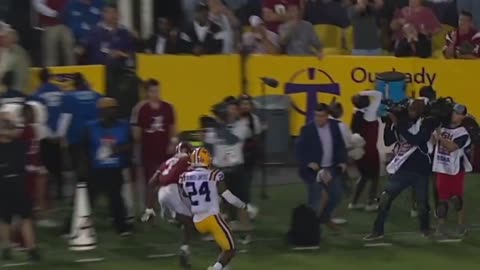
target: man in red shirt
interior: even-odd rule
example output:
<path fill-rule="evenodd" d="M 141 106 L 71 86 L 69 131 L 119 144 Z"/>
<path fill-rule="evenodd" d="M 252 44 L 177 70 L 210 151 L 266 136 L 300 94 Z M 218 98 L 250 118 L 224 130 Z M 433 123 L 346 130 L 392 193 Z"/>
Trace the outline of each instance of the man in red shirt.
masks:
<path fill-rule="evenodd" d="M 189 256 L 190 252 L 189 242 L 195 230 L 192 220 L 192 216 L 188 199 L 182 197 L 178 186 L 180 176 L 188 170 L 190 166 L 190 155 L 194 148 L 188 143 L 181 142 L 176 147 L 176 155 L 164 162 L 149 181 L 147 193 L 147 208 L 142 217 L 142 221 L 145 222 L 155 215 L 154 207 L 155 203 L 155 195 L 158 191 L 158 201 L 161 207 L 169 211 L 174 219 L 183 225 L 183 230 L 184 236 L 182 244 L 180 248 L 180 264 L 185 270 L 190 268 Z"/>
<path fill-rule="evenodd" d="M 133 126 L 133 132 L 135 141 L 140 147 L 141 152 L 140 156 L 140 160 L 144 170 L 145 181 L 151 179 L 160 164 L 166 161 L 173 150 L 169 151 L 172 141 L 175 137 L 175 114 L 172 105 L 161 100 L 159 96 L 159 82 L 153 79 L 149 79 L 145 84 L 147 92 L 147 100 L 139 103 L 133 110 L 131 118 L 131 123 Z"/>
<path fill-rule="evenodd" d="M 267 28 L 272 31 L 278 34 L 278 29 L 279 25 L 284 23 L 289 20 L 287 12 L 287 9 L 292 8 L 296 8 L 300 10 L 301 14 L 303 13 L 304 0 L 262 0 L 262 16 L 266 23 Z"/>
<path fill-rule="evenodd" d="M 447 34 L 446 39 L 446 44 L 443 50 L 445 57 L 449 59 L 453 58 L 466 59 L 476 59 L 480 57 L 480 34 L 474 27 L 473 21 L 473 17 L 471 13 L 466 11 L 462 11 L 459 16 L 458 28 L 454 30 Z"/>

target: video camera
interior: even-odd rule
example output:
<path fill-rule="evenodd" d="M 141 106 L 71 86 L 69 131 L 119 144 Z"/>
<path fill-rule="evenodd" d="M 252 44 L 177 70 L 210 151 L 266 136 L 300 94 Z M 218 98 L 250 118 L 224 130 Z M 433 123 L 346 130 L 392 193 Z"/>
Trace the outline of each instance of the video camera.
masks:
<path fill-rule="evenodd" d="M 228 107 L 229 103 L 227 102 L 221 102 L 212 106 L 211 111 L 213 113 L 214 117 L 208 116 L 202 116 L 200 119 L 200 124 L 202 128 L 217 128 L 227 121 L 228 117 Z"/>
<path fill-rule="evenodd" d="M 453 98 L 449 97 L 441 97 L 435 100 L 430 100 L 427 104 L 426 109 L 423 116 L 426 120 L 431 122 L 435 127 L 446 126 L 450 123 L 454 105 L 455 104 Z M 396 116 L 399 122 L 409 121 L 408 108 L 410 104 L 410 99 L 405 99 L 399 102 L 395 102 L 389 99 L 386 99 L 381 101 L 385 107 L 386 111 Z M 382 117 L 382 121 L 387 123 L 390 120 L 387 116 Z"/>
<path fill-rule="evenodd" d="M 398 120 L 404 122 L 404 121 L 408 121 L 409 118 L 408 113 L 409 99 L 405 99 L 398 102 L 394 102 L 393 100 L 389 99 L 382 99 L 381 104 L 385 105 L 385 109 L 387 112 L 392 114 L 396 116 Z M 391 121 L 389 117 L 387 116 L 382 116 L 382 122 L 387 123 Z"/>

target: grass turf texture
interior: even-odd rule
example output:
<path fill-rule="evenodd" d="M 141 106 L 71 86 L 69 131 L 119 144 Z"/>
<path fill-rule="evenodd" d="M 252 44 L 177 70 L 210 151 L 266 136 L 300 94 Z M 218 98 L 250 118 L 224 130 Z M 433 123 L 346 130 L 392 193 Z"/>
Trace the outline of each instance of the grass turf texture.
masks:
<path fill-rule="evenodd" d="M 246 253 L 241 253 L 233 260 L 232 269 L 278 269 L 282 270 L 299 269 L 376 269 L 403 270 L 415 268 L 420 269 L 450 270 L 455 269 L 469 270 L 480 269 L 480 232 L 478 225 L 476 230 L 470 232 L 464 241 L 460 243 L 439 244 L 423 238 L 417 231 L 417 220 L 409 217 L 410 203 L 410 192 L 406 192 L 395 201 L 386 229 L 387 239 L 394 244 L 390 247 L 364 248 L 363 236 L 370 231 L 375 214 L 363 212 L 353 212 L 345 210 L 345 204 L 338 214 L 348 218 L 348 224 L 344 227 L 343 234 L 337 236 L 324 229 L 324 239 L 319 250 L 313 251 L 294 251 L 285 243 L 284 238 L 290 223 L 291 209 L 303 201 L 306 195 L 303 184 L 269 186 L 269 200 L 256 202 L 262 210 L 256 224 L 255 241 L 248 246 Z M 97 218 L 98 249 L 88 252 L 69 252 L 66 242 L 60 238 L 56 230 L 39 230 L 39 239 L 43 262 L 33 265 L 19 266 L 12 269 L 35 269 L 48 270 L 61 269 L 138 270 L 179 269 L 177 257 L 147 258 L 151 255 L 177 253 L 180 231 L 171 225 L 157 220 L 154 225 L 148 224 L 137 224 L 135 236 L 124 240 L 113 233 L 108 222 Z M 480 224 L 480 176 L 473 175 L 468 178 L 466 193 L 466 206 L 469 224 Z M 214 243 L 196 240 L 192 247 L 193 269 L 205 269 L 214 263 L 218 252 Z M 14 253 L 15 260 L 11 262 L 0 261 L 0 267 L 6 264 L 22 262 L 25 258 L 24 254 Z M 75 261 L 89 258 L 104 258 L 103 262 L 79 263 Z M 97 206 L 97 216 L 107 217 L 107 207 Z M 453 211 L 450 220 L 454 220 Z M 254 195 L 260 193 L 255 189 Z M 239 249 L 245 248 L 239 245 Z"/>

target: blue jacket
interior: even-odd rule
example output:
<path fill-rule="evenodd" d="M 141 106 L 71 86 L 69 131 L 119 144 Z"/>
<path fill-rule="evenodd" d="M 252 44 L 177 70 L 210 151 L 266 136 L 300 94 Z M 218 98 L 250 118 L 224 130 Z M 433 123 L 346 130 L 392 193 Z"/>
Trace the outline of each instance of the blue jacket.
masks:
<path fill-rule="evenodd" d="M 134 54 L 134 39 L 130 32 L 125 27 L 120 25 L 117 29 L 113 30 L 109 29 L 104 23 L 100 22 L 89 34 L 87 39 L 84 44 L 87 49 L 90 60 L 90 64 L 115 65 L 116 66 L 125 66 L 127 59 L 123 58 L 112 59 L 109 55 L 112 50 L 116 50 L 121 51 L 130 55 Z"/>
<path fill-rule="evenodd" d="M 320 165 L 323 157 L 323 151 L 321 142 L 318 134 L 317 127 L 314 122 L 310 122 L 301 129 L 300 137 L 298 137 L 295 150 L 297 159 L 300 164 L 300 170 L 305 169 L 309 163 L 314 162 Z M 337 120 L 329 119 L 329 123 L 331 131 L 333 143 L 333 156 L 334 166 L 347 162 L 347 152 Z"/>
<path fill-rule="evenodd" d="M 72 118 L 66 134 L 68 143 L 72 145 L 78 144 L 82 142 L 83 135 L 86 130 L 87 123 L 97 118 L 98 114 L 97 106 L 97 102 L 101 97 L 101 95 L 91 90 L 75 90 L 66 93 L 63 98 L 62 105 L 62 113 L 69 114 L 73 117 Z"/>
<path fill-rule="evenodd" d="M 48 113 L 48 117 L 47 124 L 50 129 L 54 134 L 57 132 L 59 119 L 62 109 L 62 102 L 64 93 L 59 87 L 54 84 L 50 83 L 44 83 L 29 99 L 37 101 L 44 105 L 47 109 Z"/>
<path fill-rule="evenodd" d="M 104 0 L 92 0 L 91 4 L 87 4 L 79 0 L 71 0 L 67 5 L 65 9 L 65 23 L 72 31 L 75 37 L 75 39 L 78 43 L 82 43 L 88 38 L 88 34 L 100 21 L 102 17 L 102 11 L 104 4 Z"/>

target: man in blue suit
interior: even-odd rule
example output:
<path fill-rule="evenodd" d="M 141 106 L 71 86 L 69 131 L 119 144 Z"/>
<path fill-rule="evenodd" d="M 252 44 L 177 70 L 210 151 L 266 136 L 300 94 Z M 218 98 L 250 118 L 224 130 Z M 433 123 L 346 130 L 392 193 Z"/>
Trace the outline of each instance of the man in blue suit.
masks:
<path fill-rule="evenodd" d="M 303 127 L 297 141 L 296 150 L 296 155 L 300 165 L 300 175 L 306 185 L 308 196 L 308 205 L 320 215 L 320 222 L 330 224 L 331 213 L 338 205 L 340 201 L 342 190 L 341 177 L 346 168 L 347 152 L 339 126 L 339 121 L 329 118 L 329 106 L 321 102 L 316 108 L 314 121 L 307 124 Z"/>

